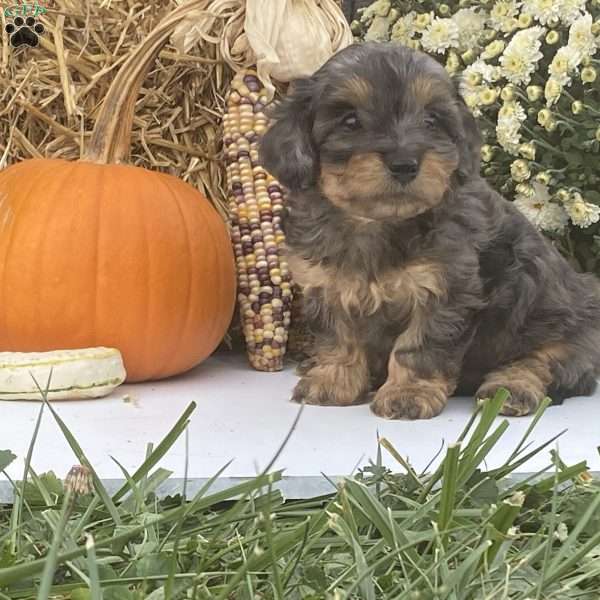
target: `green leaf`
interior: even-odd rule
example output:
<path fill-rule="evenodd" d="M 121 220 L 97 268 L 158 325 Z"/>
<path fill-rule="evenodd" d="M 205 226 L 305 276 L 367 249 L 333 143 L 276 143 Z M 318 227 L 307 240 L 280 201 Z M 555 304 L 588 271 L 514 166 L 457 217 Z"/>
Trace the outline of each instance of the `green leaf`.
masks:
<path fill-rule="evenodd" d="M 317 565 L 310 565 L 304 569 L 304 577 L 306 581 L 315 591 L 320 592 L 325 591 L 328 585 L 327 577 L 323 568 Z"/>
<path fill-rule="evenodd" d="M 103 589 L 103 596 L 104 600 L 135 600 L 134 596 L 127 586 L 111 586 Z"/>
<path fill-rule="evenodd" d="M 170 563 L 170 556 L 165 553 L 153 553 L 144 556 L 137 561 L 135 569 L 136 575 L 146 577 L 156 575 L 163 575 L 168 572 Z"/>
<path fill-rule="evenodd" d="M 472 492 L 469 496 L 472 502 L 476 506 L 484 506 L 497 503 L 500 492 L 497 482 L 491 478 L 487 477 L 476 484 Z M 472 487 L 469 484 L 468 487 Z"/>
<path fill-rule="evenodd" d="M 16 455 L 14 455 L 11 451 L 7 450 L 2 450 L 0 453 L 0 471 L 4 470 L 16 459 Z"/>
<path fill-rule="evenodd" d="M 63 484 L 57 477 L 54 472 L 50 471 L 38 476 L 39 481 L 33 482 L 27 482 L 24 486 L 23 491 L 25 500 L 34 506 L 47 505 L 46 499 L 39 487 L 43 486 L 44 492 L 54 496 L 54 502 L 63 496 Z"/>

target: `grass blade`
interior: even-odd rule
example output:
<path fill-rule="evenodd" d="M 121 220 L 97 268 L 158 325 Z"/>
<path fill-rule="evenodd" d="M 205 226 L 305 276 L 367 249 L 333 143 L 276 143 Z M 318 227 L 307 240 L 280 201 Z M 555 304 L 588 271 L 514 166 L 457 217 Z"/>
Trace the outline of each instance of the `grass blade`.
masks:
<path fill-rule="evenodd" d="M 58 563 L 58 554 L 63 538 L 70 511 L 72 507 L 71 500 L 71 492 L 67 489 L 64 497 L 58 524 L 53 533 L 52 543 L 47 555 L 44 560 L 43 570 L 37 597 L 38 600 L 46 600 L 50 597 L 50 593 L 53 583 L 54 574 Z"/>
<path fill-rule="evenodd" d="M 187 408 L 169 432 L 152 452 L 144 462 L 135 472 L 131 477 L 132 481 L 138 483 L 152 470 L 171 448 L 175 442 L 185 430 L 189 423 L 189 418 L 197 406 L 193 401 Z M 126 483 L 113 495 L 112 502 L 118 502 L 129 490 L 130 484 Z"/>

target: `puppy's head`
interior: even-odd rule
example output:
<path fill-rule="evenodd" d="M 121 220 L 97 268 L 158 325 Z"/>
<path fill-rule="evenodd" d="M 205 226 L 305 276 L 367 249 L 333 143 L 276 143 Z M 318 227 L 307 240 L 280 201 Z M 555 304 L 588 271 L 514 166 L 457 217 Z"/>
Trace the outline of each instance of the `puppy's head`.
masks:
<path fill-rule="evenodd" d="M 285 186 L 294 191 L 318 188 L 329 201 L 355 216 L 376 219 L 392 217 L 404 219 L 413 217 L 441 203 L 451 184 L 478 173 L 480 142 L 476 124 L 443 67 L 426 55 L 392 44 L 365 44 L 351 46 L 337 54 L 312 77 L 294 82 L 288 95 L 274 110 L 275 123 L 264 137 L 261 149 L 263 163 Z"/>

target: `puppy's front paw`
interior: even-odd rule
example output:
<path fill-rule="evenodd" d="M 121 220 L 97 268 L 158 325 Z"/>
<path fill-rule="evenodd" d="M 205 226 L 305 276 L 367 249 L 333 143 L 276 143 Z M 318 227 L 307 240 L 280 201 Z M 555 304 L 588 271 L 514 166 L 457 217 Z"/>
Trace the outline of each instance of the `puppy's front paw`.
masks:
<path fill-rule="evenodd" d="M 441 413 L 447 402 L 447 397 L 443 391 L 425 382 L 421 385 L 401 386 L 387 383 L 377 392 L 371 405 L 371 409 L 376 415 L 388 419 L 404 419 L 408 420 L 429 419 Z"/>
<path fill-rule="evenodd" d="M 518 381 L 503 385 L 497 384 L 483 384 L 477 392 L 476 399 L 493 398 L 500 388 L 504 388 L 511 393 L 503 405 L 500 411 L 502 415 L 511 416 L 522 416 L 530 414 L 536 410 L 544 396 L 543 392 L 537 390 L 531 386 L 522 385 Z"/>
<path fill-rule="evenodd" d="M 329 405 L 335 405 L 334 400 L 324 387 L 320 385 L 309 376 L 303 376 L 295 387 L 292 394 L 292 402 L 326 406 Z"/>
<path fill-rule="evenodd" d="M 292 395 L 292 401 L 314 405 L 329 406 L 349 406 L 366 401 L 366 390 L 361 378 L 347 371 L 341 372 L 341 367 L 316 367 L 310 370 L 297 384 Z"/>

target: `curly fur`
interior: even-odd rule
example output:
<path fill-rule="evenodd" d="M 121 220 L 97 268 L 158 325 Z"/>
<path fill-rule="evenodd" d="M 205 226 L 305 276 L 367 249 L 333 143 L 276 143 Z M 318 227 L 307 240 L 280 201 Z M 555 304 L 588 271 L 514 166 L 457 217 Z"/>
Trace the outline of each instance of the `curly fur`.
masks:
<path fill-rule="evenodd" d="M 351 46 L 335 56 L 312 77 L 296 82 L 274 113 L 276 121 L 263 140 L 261 152 L 265 166 L 290 190 L 285 226 L 292 272 L 306 294 L 306 311 L 317 335 L 315 366 L 305 374 L 294 393 L 294 399 L 316 404 L 348 405 L 370 399 L 374 413 L 389 418 L 430 418 L 443 410 L 449 396 L 457 391 L 487 398 L 502 386 L 511 392 L 502 412 L 516 416 L 533 412 L 546 394 L 556 399 L 593 393 L 600 368 L 600 286 L 594 276 L 576 273 L 551 245 L 512 204 L 496 194 L 479 175 L 480 138 L 475 122 L 443 68 L 426 55 L 395 45 L 366 44 Z M 419 166 L 412 179 L 399 181 L 394 170 L 409 159 Z"/>

